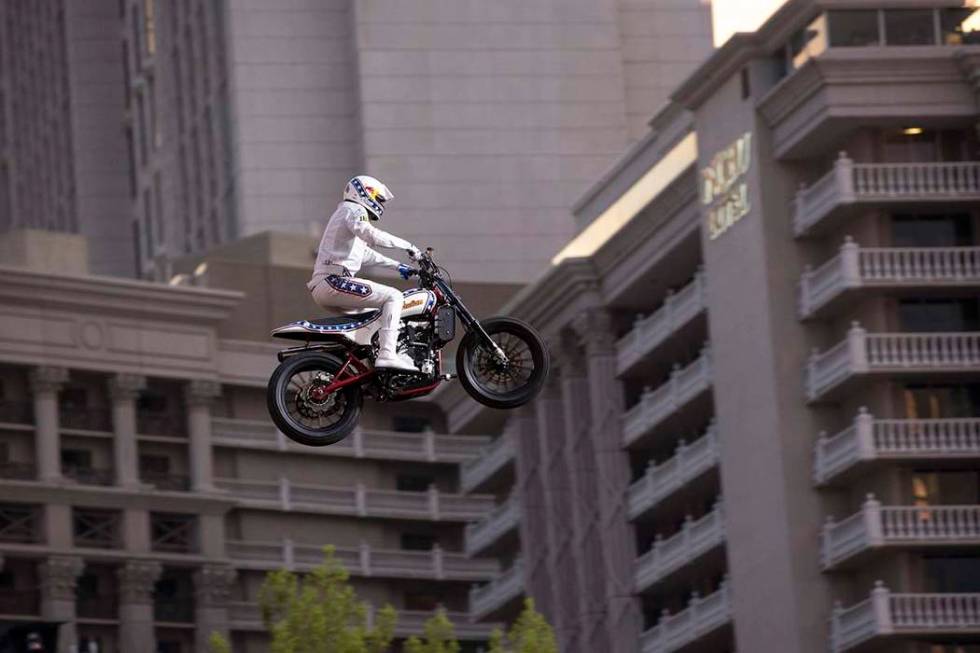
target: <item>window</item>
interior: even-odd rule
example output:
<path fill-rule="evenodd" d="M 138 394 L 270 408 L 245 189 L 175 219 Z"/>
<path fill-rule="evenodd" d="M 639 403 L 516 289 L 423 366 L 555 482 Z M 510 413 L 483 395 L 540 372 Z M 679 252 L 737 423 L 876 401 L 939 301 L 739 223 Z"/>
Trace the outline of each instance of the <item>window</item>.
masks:
<path fill-rule="evenodd" d="M 92 469 L 92 451 L 84 449 L 62 449 L 61 454 L 61 464 L 63 469 Z"/>
<path fill-rule="evenodd" d="M 886 44 L 892 46 L 936 45 L 936 35 L 934 18 L 935 14 L 930 8 L 922 10 L 884 10 Z"/>
<path fill-rule="evenodd" d="M 432 550 L 437 542 L 437 540 L 433 535 L 413 533 L 402 533 L 400 540 L 400 547 L 402 550 L 421 551 L 427 551 Z"/>
<path fill-rule="evenodd" d="M 914 505 L 919 506 L 958 505 L 971 505 L 980 502 L 980 472 L 974 471 L 916 471 L 912 478 L 912 493 Z"/>
<path fill-rule="evenodd" d="M 958 8 L 954 9 L 941 9 L 941 24 L 942 43 L 949 45 L 974 45 L 980 43 L 980 9 L 968 8 Z"/>
<path fill-rule="evenodd" d="M 120 529 L 121 515 L 118 511 L 84 508 L 74 508 L 72 512 L 73 520 L 73 534 L 75 546 L 95 548 L 114 548 L 118 546 Z"/>
<path fill-rule="evenodd" d="M 909 384 L 903 390 L 904 399 L 905 419 L 928 419 L 980 417 L 980 383 L 947 385 L 942 384 L 930 385 Z"/>
<path fill-rule="evenodd" d="M 144 6 L 143 10 L 144 16 L 145 43 L 146 49 L 146 54 L 153 56 L 156 51 L 156 9 L 155 4 L 156 0 L 144 0 Z"/>
<path fill-rule="evenodd" d="M 809 60 L 825 51 L 827 47 L 827 20 L 825 15 L 821 15 L 813 21 L 804 29 L 799 31 L 791 38 L 789 46 L 789 58 L 793 68 L 797 69 Z"/>
<path fill-rule="evenodd" d="M 980 591 L 980 558 L 964 556 L 925 556 L 923 560 L 924 566 L 925 591 L 936 593 L 972 593 Z"/>
<path fill-rule="evenodd" d="M 904 214 L 892 215 L 892 245 L 896 247 L 953 247 L 970 246 L 973 242 L 972 221 L 970 214 L 956 214 L 912 215 Z"/>
<path fill-rule="evenodd" d="M 431 476 L 419 475 L 409 475 L 401 474 L 397 476 L 396 487 L 398 491 L 417 492 L 422 492 L 427 491 L 430 485 L 434 484 L 435 479 Z"/>
<path fill-rule="evenodd" d="M 149 391 L 140 394 L 137 403 L 137 408 L 139 412 L 158 413 L 163 413 L 167 411 L 168 405 L 167 397 L 162 394 Z"/>
<path fill-rule="evenodd" d="M 417 592 L 409 592 L 405 594 L 404 606 L 406 610 L 427 611 L 425 612 L 436 610 L 441 602 L 440 597 L 433 593 L 422 591 Z"/>
<path fill-rule="evenodd" d="M 168 474 L 171 469 L 171 460 L 167 455 L 145 454 L 140 454 L 139 459 L 139 468 L 141 473 L 160 474 Z"/>
<path fill-rule="evenodd" d="M 961 332 L 980 330 L 977 299 L 911 299 L 899 301 L 898 314 L 902 331 L 916 333 Z"/>
<path fill-rule="evenodd" d="M 72 409 L 85 409 L 88 405 L 88 393 L 85 387 L 68 385 L 61 390 L 59 401 L 62 407 Z"/>
<path fill-rule="evenodd" d="M 827 12 L 829 39 L 830 47 L 852 47 L 875 46 L 880 45 L 881 41 L 879 31 L 878 12 L 874 10 L 837 10 Z"/>
<path fill-rule="evenodd" d="M 151 531 L 151 547 L 153 551 L 184 553 L 189 553 L 197 550 L 197 524 L 195 515 L 168 513 L 151 513 L 150 517 Z"/>

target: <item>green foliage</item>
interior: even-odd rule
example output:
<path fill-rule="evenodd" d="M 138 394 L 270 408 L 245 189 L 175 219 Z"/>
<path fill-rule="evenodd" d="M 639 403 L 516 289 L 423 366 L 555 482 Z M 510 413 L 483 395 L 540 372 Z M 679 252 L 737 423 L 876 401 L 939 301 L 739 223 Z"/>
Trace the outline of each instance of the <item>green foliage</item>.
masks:
<path fill-rule="evenodd" d="M 398 613 L 389 605 L 376 612 L 373 626 L 368 626 L 368 606 L 359 600 L 349 582 L 349 573 L 335 557 L 333 547 L 326 547 L 324 561 L 302 578 L 287 569 L 269 572 L 259 592 L 259 601 L 265 626 L 271 638 L 270 653 L 384 653 L 392 642 Z"/>
<path fill-rule="evenodd" d="M 227 639 L 220 632 L 212 632 L 209 638 L 209 649 L 210 653 L 231 653 L 231 646 Z"/>
<path fill-rule="evenodd" d="M 443 608 L 439 608 L 434 616 L 425 622 L 423 630 L 423 641 L 413 635 L 406 641 L 405 653 L 459 653 L 460 646 L 455 636 L 454 626 Z"/>
<path fill-rule="evenodd" d="M 489 644 L 489 653 L 558 653 L 557 643 L 553 630 L 544 617 L 535 609 L 533 599 L 527 598 L 524 604 L 524 608 L 507 635 L 498 630 L 493 631 Z"/>

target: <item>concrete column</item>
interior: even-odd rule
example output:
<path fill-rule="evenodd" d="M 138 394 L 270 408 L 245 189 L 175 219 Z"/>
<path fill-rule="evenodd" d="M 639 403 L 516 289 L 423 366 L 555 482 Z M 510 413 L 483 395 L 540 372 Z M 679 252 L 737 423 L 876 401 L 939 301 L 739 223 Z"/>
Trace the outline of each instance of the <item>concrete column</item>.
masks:
<path fill-rule="evenodd" d="M 53 556 L 48 558 L 39 565 L 39 575 L 41 594 L 41 614 L 44 619 L 63 623 L 59 629 L 57 653 L 69 653 L 77 643 L 76 618 L 76 587 L 77 579 L 84 569 L 83 559 L 75 556 Z"/>
<path fill-rule="evenodd" d="M 552 592 L 558 587 L 550 575 L 550 568 L 547 562 L 547 547 L 548 535 L 546 527 L 548 517 L 546 509 L 545 490 L 543 482 L 541 452 L 533 406 L 528 406 L 514 411 L 512 419 L 516 421 L 517 429 L 515 440 L 517 447 L 516 469 L 517 475 L 515 491 L 519 493 L 522 512 L 520 523 L 520 535 L 524 565 L 525 586 L 528 592 L 535 600 L 540 611 L 550 616 L 552 612 Z"/>
<path fill-rule="evenodd" d="M 228 638 L 228 601 L 236 575 L 235 570 L 227 565 L 204 565 L 194 573 L 195 593 L 195 653 L 210 653 L 208 640 L 215 631 Z"/>
<path fill-rule="evenodd" d="M 143 560 L 130 560 L 117 570 L 119 589 L 119 630 L 118 651 L 151 651 L 156 649 L 154 626 L 154 613 L 153 596 L 156 582 L 162 573 L 162 566 L 159 562 Z"/>
<path fill-rule="evenodd" d="M 128 508 L 123 510 L 123 540 L 126 551 L 136 553 L 146 553 L 151 550 L 150 533 L 150 522 L 149 513 L 146 509 L 138 508 Z"/>
<path fill-rule="evenodd" d="M 217 514 L 202 514 L 198 516 L 200 551 L 201 555 L 211 558 L 225 558 L 225 517 L 223 513 Z"/>
<path fill-rule="evenodd" d="M 45 482 L 59 482 L 61 477 L 58 393 L 68 378 L 68 372 L 66 368 L 44 366 L 32 369 L 30 375 L 30 383 L 33 395 L 35 422 L 36 460 L 36 471 L 38 480 Z"/>
<path fill-rule="evenodd" d="M 609 314 L 602 310 L 594 309 L 582 313 L 576 319 L 573 326 L 585 349 L 589 389 L 590 429 L 597 469 L 597 495 L 603 545 L 603 570 L 605 575 L 606 623 L 612 653 L 635 653 L 642 627 L 642 617 L 638 601 L 633 595 L 633 565 L 636 558 L 635 534 L 628 520 L 627 499 L 631 474 L 628 456 L 623 448 L 620 420 L 623 410 L 623 391 L 616 375 L 615 341 Z"/>
<path fill-rule="evenodd" d="M 139 471 L 136 410 L 136 401 L 140 393 L 146 386 L 146 380 L 143 376 L 128 374 L 119 374 L 110 379 L 109 391 L 112 402 L 114 437 L 114 469 L 117 486 L 133 489 L 140 486 Z"/>
<path fill-rule="evenodd" d="M 190 465 L 192 490 L 196 492 L 208 492 L 213 490 L 213 473 L 211 431 L 211 406 L 215 398 L 220 396 L 220 384 L 214 381 L 194 380 L 184 387 L 187 408 L 188 428 L 190 443 Z"/>

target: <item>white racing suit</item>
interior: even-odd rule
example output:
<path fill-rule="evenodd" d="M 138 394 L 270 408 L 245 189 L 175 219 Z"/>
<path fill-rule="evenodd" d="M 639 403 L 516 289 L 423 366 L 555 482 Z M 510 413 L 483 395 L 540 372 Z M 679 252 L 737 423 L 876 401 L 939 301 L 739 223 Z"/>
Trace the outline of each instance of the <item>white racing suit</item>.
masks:
<path fill-rule="evenodd" d="M 379 354 L 375 365 L 415 369 L 410 359 L 395 353 L 403 299 L 403 295 L 398 289 L 355 276 L 362 267 L 378 266 L 399 269 L 400 263 L 373 250 L 370 246 L 418 251 L 411 243 L 370 225 L 369 213 L 362 205 L 349 201 L 343 201 L 338 206 L 326 225 L 319 247 L 312 277 L 307 286 L 311 290 L 313 299 L 322 308 L 349 309 L 380 308 L 382 313 L 379 335 Z"/>

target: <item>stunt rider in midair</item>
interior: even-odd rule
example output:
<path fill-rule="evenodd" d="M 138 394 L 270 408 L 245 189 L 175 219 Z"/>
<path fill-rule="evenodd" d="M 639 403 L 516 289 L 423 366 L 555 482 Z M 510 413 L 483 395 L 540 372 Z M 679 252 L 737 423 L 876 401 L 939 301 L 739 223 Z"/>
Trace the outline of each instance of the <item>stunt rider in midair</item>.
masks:
<path fill-rule="evenodd" d="M 379 331 L 379 353 L 375 361 L 375 367 L 412 371 L 418 371 L 411 358 L 396 351 L 403 300 L 402 292 L 395 288 L 356 276 L 362 267 L 378 266 L 396 269 L 405 280 L 413 273 L 411 268 L 375 251 L 371 246 L 404 250 L 416 260 L 420 255 L 420 250 L 409 242 L 377 228 L 370 223 L 379 220 L 386 204 L 394 195 L 381 181 L 369 176 L 359 174 L 348 182 L 341 202 L 328 221 L 320 243 L 312 277 L 307 285 L 316 304 L 325 309 L 352 309 L 381 308 L 381 327 Z"/>

